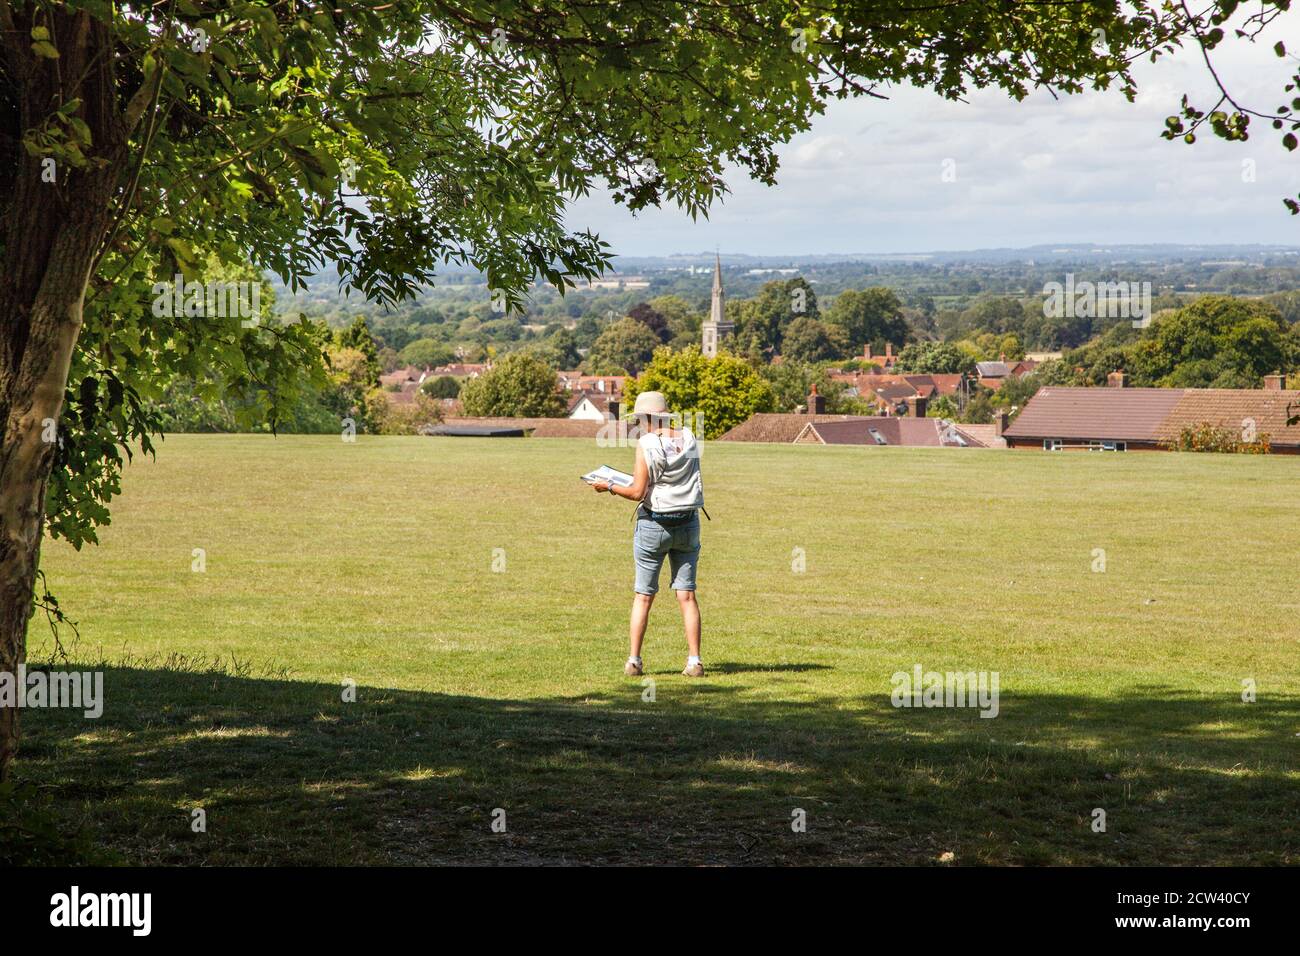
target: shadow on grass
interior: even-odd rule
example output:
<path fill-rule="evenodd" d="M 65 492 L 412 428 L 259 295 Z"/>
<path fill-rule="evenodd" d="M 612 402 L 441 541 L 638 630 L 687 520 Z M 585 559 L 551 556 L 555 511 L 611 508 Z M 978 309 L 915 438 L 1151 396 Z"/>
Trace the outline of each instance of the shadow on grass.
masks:
<path fill-rule="evenodd" d="M 508 700 L 360 687 L 356 703 L 343 703 L 338 685 L 118 667 L 105 672 L 107 711 L 97 722 L 64 711 L 28 711 L 17 777 L 49 789 L 61 811 L 84 821 L 99 841 L 136 863 L 836 863 L 928 864 L 952 851 L 958 863 L 1293 863 L 1300 859 L 1300 794 L 1295 767 L 1300 700 L 1289 697 L 1246 705 L 1233 696 L 1190 697 L 1155 688 L 1108 698 L 1002 695 L 1000 716 L 982 720 L 973 709 L 895 710 L 887 696 L 790 701 L 757 696 L 749 685 L 661 680 L 653 703 L 634 679 L 566 699 Z M 1094 807 L 1106 810 L 1106 832 L 1092 831 Z M 206 812 L 206 833 L 193 833 L 193 810 Z M 505 833 L 490 829 L 496 809 L 504 810 Z M 806 833 L 791 829 L 798 810 L 806 812 Z"/>
<path fill-rule="evenodd" d="M 751 664 L 731 662 L 723 662 L 709 664 L 709 674 L 769 673 L 788 672 L 800 673 L 833 669 L 829 665 L 804 663 L 768 664 Z"/>

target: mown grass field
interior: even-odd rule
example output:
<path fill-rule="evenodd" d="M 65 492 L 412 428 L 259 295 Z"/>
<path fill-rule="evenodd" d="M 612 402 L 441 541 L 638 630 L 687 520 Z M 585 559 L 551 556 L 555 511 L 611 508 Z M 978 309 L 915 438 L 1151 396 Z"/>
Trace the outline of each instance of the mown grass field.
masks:
<path fill-rule="evenodd" d="M 622 675 L 631 580 L 629 505 L 590 492 L 576 476 L 599 462 L 628 467 L 632 452 L 561 440 L 172 436 L 154 461 L 132 465 L 100 548 L 45 547 L 49 584 L 82 631 L 67 651 L 77 666 L 106 665 L 106 711 L 98 722 L 60 711 L 27 711 L 17 779 L 36 782 L 124 863 L 446 863 L 1225 864 L 1300 863 L 1300 463 L 1296 459 L 1166 454 L 1097 455 L 709 444 L 703 462 L 711 522 L 705 524 L 701 576 L 706 680 L 681 678 L 684 644 L 670 591 L 653 610 L 645 657 L 655 693 Z M 996 720 L 967 709 L 897 709 L 890 705 L 891 674 L 920 664 L 927 670 L 998 671 L 1002 701 Z M 33 620 L 31 659 L 50 659 L 49 631 Z M 207 833 L 191 832 L 191 810 L 206 810 Z M 793 810 L 807 811 L 807 832 L 791 831 Z M 491 831 L 493 809 L 506 811 L 506 833 Z M 345 679 L 358 682 L 356 703 L 341 700 Z M 1258 700 L 1242 702 L 1244 679 L 1256 681 Z M 192 571 L 193 548 L 205 549 L 206 571 Z M 1107 812 L 1106 832 L 1091 829 L 1096 807 Z"/>

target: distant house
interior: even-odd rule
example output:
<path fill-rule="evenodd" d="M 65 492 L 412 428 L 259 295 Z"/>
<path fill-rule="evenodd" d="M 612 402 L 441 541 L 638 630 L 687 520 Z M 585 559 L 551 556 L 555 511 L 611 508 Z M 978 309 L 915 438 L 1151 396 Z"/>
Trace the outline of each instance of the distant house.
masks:
<path fill-rule="evenodd" d="M 844 385 L 846 394 L 861 398 L 872 403 L 884 414 L 892 414 L 896 409 L 897 405 L 918 397 L 930 401 L 941 396 L 955 395 L 960 386 L 961 376 L 956 374 L 882 374 L 836 372 L 831 374 L 832 381 Z"/>
<path fill-rule="evenodd" d="M 987 447 L 980 441 L 951 423 L 943 419 L 882 416 L 854 418 L 835 422 L 809 422 L 794 441 L 801 444 L 862 445 L 874 447 Z"/>
<path fill-rule="evenodd" d="M 449 376 L 456 378 L 476 378 L 492 368 L 492 363 L 454 363 L 437 367 L 432 370 L 432 375 L 436 377 Z"/>
<path fill-rule="evenodd" d="M 893 384 L 888 384 L 875 388 L 873 395 L 862 395 L 861 397 L 874 403 L 879 409 L 887 414 L 893 412 L 905 413 L 908 406 L 907 402 L 918 400 L 918 390 L 909 383 L 904 382 Z M 922 406 L 921 415 L 924 415 L 924 406 Z"/>
<path fill-rule="evenodd" d="M 980 385 L 995 390 L 1001 387 L 1004 381 L 1012 375 L 1012 366 L 1004 361 L 987 361 L 976 363 L 976 374 Z"/>
<path fill-rule="evenodd" d="M 870 363 L 876 365 L 886 372 L 894 371 L 897 361 L 897 355 L 894 354 L 892 344 L 887 342 L 884 355 L 873 355 L 872 346 L 868 342 L 864 347 L 862 359 L 865 363 Z"/>
<path fill-rule="evenodd" d="M 1088 388 L 1045 386 L 1039 390 L 1004 434 L 1009 447 L 1018 449 L 1131 451 L 1165 449 L 1185 427 L 1204 424 L 1242 434 L 1245 440 L 1268 435 L 1273 452 L 1300 454 L 1300 425 L 1287 425 L 1288 418 L 1300 414 L 1300 390 L 1288 390 L 1283 375 L 1267 376 L 1265 389 L 1193 389 L 1129 388 L 1123 372 L 1110 375 L 1108 388 Z"/>
<path fill-rule="evenodd" d="M 1015 362 L 998 361 L 980 362 L 976 363 L 976 374 L 980 385 L 995 391 L 1000 388 L 1005 381 L 1011 378 L 1020 378 L 1032 372 L 1041 363 L 1031 359 L 1026 359 Z"/>
<path fill-rule="evenodd" d="M 792 444 L 810 421 L 821 422 L 844 421 L 858 416 L 826 414 L 778 413 L 756 413 L 744 422 L 734 427 L 719 437 L 720 441 L 750 442 Z"/>
<path fill-rule="evenodd" d="M 621 404 L 620 397 L 602 391 L 572 391 L 566 415 L 570 419 L 579 419 L 604 422 L 619 419 Z"/>
<path fill-rule="evenodd" d="M 557 373 L 557 380 L 561 389 L 570 394 L 566 414 L 571 419 L 598 421 L 606 421 L 618 418 L 622 407 L 622 393 L 628 376 L 610 375 L 599 376 L 564 370 Z"/>
<path fill-rule="evenodd" d="M 379 376 L 381 387 L 389 388 L 400 387 L 413 383 L 418 386 L 434 372 L 426 366 L 422 369 L 416 366 L 410 365 Z"/>
<path fill-rule="evenodd" d="M 974 447 L 997 448 L 1007 448 L 1007 442 L 1002 433 L 1006 427 L 1006 413 L 1002 413 L 1000 422 L 992 424 L 970 424 L 962 423 L 953 425 L 959 434 L 968 439 Z"/>
<path fill-rule="evenodd" d="M 594 391 L 617 395 L 622 393 L 628 376 L 612 375 L 598 376 L 585 374 L 578 371 L 561 371 L 557 373 L 560 387 L 567 391 Z"/>
<path fill-rule="evenodd" d="M 909 414 L 905 416 L 862 416 L 825 414 L 825 397 L 818 394 L 815 387 L 808 397 L 805 414 L 758 413 L 721 436 L 722 441 L 817 444 L 842 444 L 913 447 L 1005 447 L 994 435 L 985 437 L 976 430 L 978 426 L 957 425 L 946 420 L 925 417 L 925 398 L 914 394 L 909 401 Z"/>
<path fill-rule="evenodd" d="M 961 388 L 962 374 L 932 373 L 926 374 L 904 374 L 903 378 L 924 395 L 924 389 L 927 385 L 932 389 L 932 393 L 924 396 L 931 399 L 943 396 L 954 396 Z"/>
<path fill-rule="evenodd" d="M 417 390 L 434 372 L 427 367 L 421 369 L 415 366 L 408 366 L 380 376 L 380 384 L 386 398 L 391 404 L 400 405 L 414 404 Z"/>

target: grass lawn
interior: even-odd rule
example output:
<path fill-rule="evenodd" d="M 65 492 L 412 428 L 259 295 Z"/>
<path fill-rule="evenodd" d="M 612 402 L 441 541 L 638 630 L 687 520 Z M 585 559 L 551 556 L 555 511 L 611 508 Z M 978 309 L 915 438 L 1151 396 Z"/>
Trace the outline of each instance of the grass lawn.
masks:
<path fill-rule="evenodd" d="M 1065 454 L 709 444 L 703 462 L 709 508 L 700 569 L 707 679 L 680 677 L 685 647 L 671 591 L 653 609 L 645 658 L 654 691 L 622 675 L 631 584 L 630 505 L 591 493 L 576 476 L 601 461 L 628 468 L 631 450 L 597 450 L 590 441 L 228 436 L 170 436 L 155 461 L 133 464 L 101 546 L 81 553 L 47 542 L 42 566 L 82 635 L 67 650 L 76 666 L 106 668 L 104 717 L 28 709 L 16 778 L 46 787 L 57 807 L 130 863 L 939 863 L 1174 864 L 1300 863 L 1300 461 L 1281 457 L 1150 454 Z M 999 672 L 1001 712 L 891 707 L 892 673 L 925 670 Z M 50 660 L 49 630 L 36 618 L 29 658 Z M 206 810 L 207 833 L 191 832 L 191 810 Z M 1106 832 L 1092 832 L 1094 807 L 1106 810 Z M 792 831 L 793 810 L 807 811 L 807 832 Z M 493 809 L 505 810 L 506 833 L 492 832 Z M 1243 680 L 1254 679 L 1258 701 L 1242 702 Z M 341 700 L 345 680 L 357 681 L 356 703 Z M 206 571 L 191 571 L 194 548 L 205 550 Z"/>

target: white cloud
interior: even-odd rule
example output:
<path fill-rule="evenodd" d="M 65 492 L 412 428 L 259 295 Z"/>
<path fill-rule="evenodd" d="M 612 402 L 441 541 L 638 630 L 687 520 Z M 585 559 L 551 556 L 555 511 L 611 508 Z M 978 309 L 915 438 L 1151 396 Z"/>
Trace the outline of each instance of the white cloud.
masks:
<path fill-rule="evenodd" d="M 763 187 L 733 169 L 727 179 L 734 192 L 698 225 L 676 209 L 650 210 L 634 218 L 599 192 L 575 205 L 569 221 L 574 228 L 591 227 L 623 254 L 661 254 L 708 249 L 771 255 L 824 252 L 895 252 L 1072 242 L 1300 242 L 1300 222 L 1283 209 L 1281 197 L 1300 193 L 1300 158 L 1283 150 L 1274 131 L 1260 123 L 1247 144 L 1228 144 L 1207 133 L 1194 147 L 1160 138 L 1164 117 L 1176 112 L 1183 91 L 1203 110 L 1217 99 L 1197 50 L 1136 68 L 1140 94 L 1133 104 L 1113 90 L 1057 99 L 1039 90 L 1019 104 L 995 90 L 974 91 L 965 103 L 951 103 L 923 89 L 890 89 L 888 100 L 833 101 L 807 132 L 783 148 L 777 187 Z M 1272 108 L 1295 62 L 1276 59 L 1270 46 L 1283 31 L 1276 23 L 1271 34 L 1257 44 L 1229 43 L 1216 52 L 1216 69 L 1242 101 Z M 955 161 L 956 182 L 941 181 L 944 160 Z M 1255 162 L 1255 182 L 1243 182 L 1243 159 Z M 1277 21 L 1295 31 L 1300 12 Z"/>
<path fill-rule="evenodd" d="M 846 137 L 838 135 L 817 137 L 794 148 L 789 165 L 793 167 L 822 171 L 842 167 L 848 163 L 851 153 L 849 141 Z"/>

